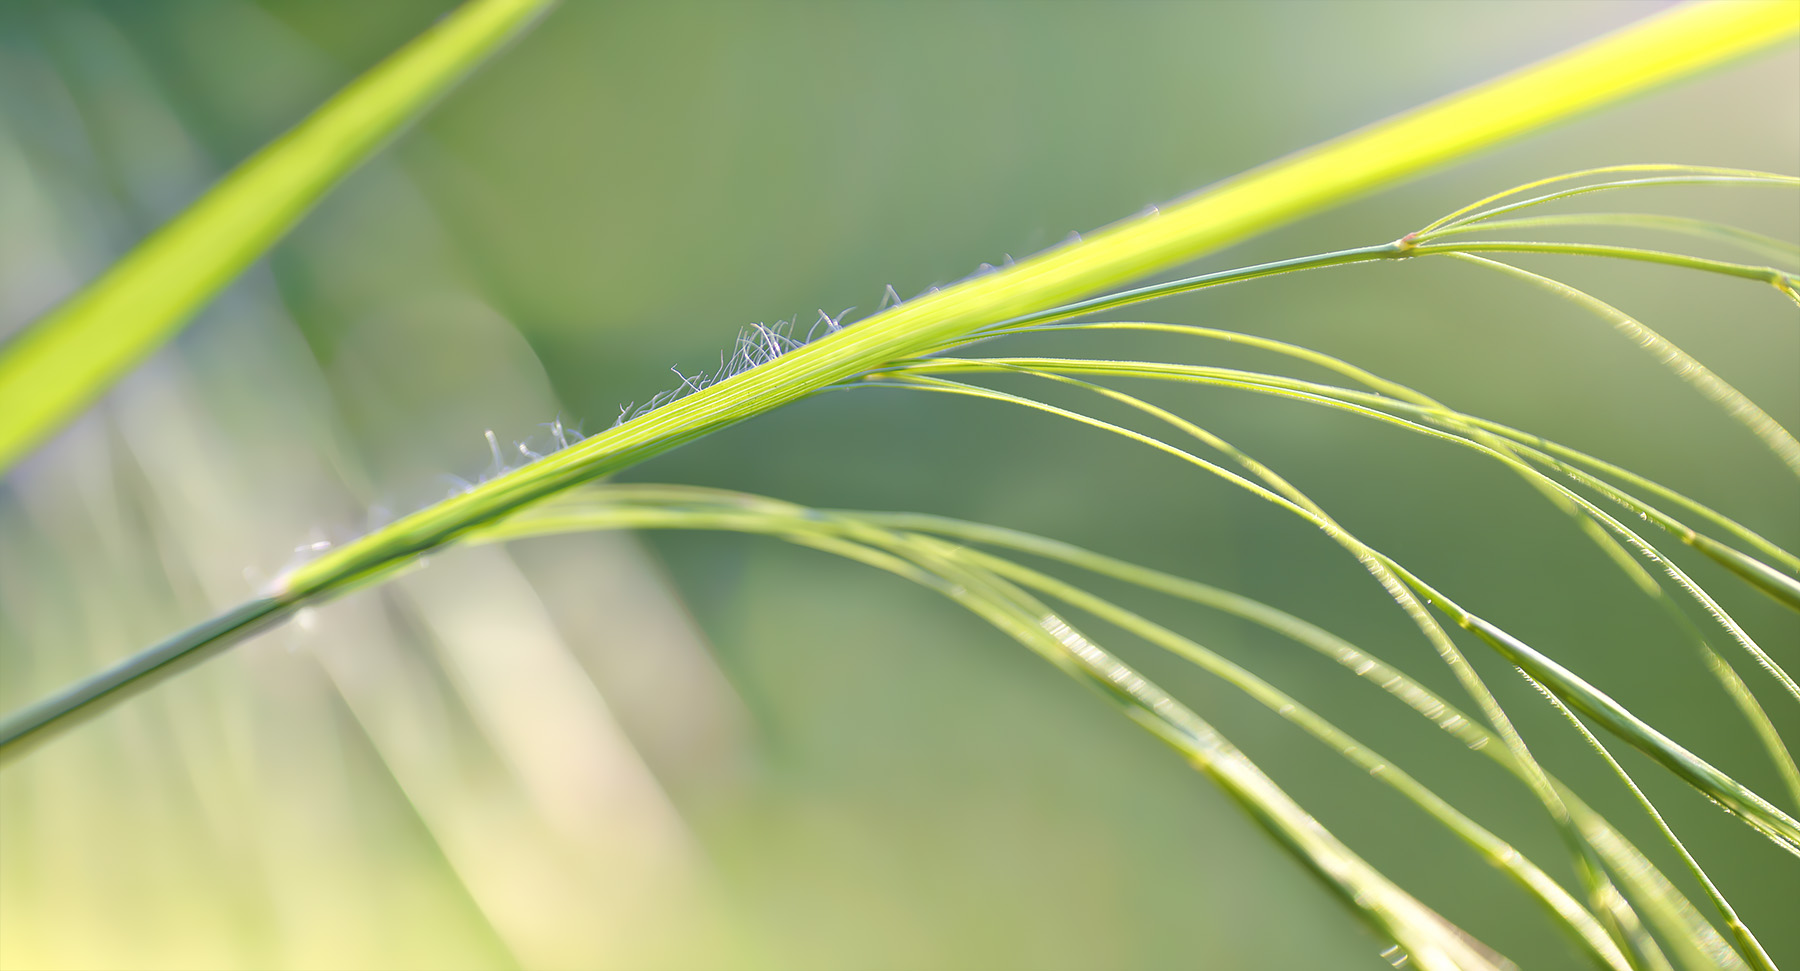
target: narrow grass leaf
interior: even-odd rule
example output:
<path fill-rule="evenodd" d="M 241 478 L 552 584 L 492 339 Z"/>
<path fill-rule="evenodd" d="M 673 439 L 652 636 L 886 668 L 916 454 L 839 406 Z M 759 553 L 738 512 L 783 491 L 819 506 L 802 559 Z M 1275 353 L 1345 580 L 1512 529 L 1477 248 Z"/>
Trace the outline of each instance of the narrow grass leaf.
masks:
<path fill-rule="evenodd" d="M 192 315 L 289 230 L 328 191 L 502 45 L 519 34 L 551 6 L 554 0 L 472 0 L 352 83 L 290 131 L 245 161 L 182 213 L 145 240 L 99 278 L 0 347 L 0 474 L 67 422 L 137 364 L 176 334 Z"/>

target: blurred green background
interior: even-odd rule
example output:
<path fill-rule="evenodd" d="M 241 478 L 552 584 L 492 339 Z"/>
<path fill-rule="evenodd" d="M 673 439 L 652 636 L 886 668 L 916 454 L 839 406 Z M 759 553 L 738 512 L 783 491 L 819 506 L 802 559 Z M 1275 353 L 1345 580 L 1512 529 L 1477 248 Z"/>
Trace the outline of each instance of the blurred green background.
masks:
<path fill-rule="evenodd" d="M 1196 772 L 1075 684 L 954 606 L 890 577 L 768 541 L 716 535 L 577 536 L 446 554 L 401 582 L 325 606 L 59 739 L 0 774 L 0 967 L 1380 968 L 1382 947 Z M 887 284 L 910 296 L 1598 35 L 1663 7 L 1640 2 L 920 3 L 610 3 L 570 1 L 338 191 L 166 350 L 0 484 L 0 707 L 8 710 L 248 595 L 313 542 L 345 539 L 485 473 L 485 429 L 519 442 L 556 416 L 591 429 L 704 367 L 749 323 L 873 311 Z M 448 9 L 444 2 L 60 2 L 0 4 L 0 336 L 12 332 L 103 268 L 234 164 Z M 1447 692 L 1452 682 L 1376 584 L 1327 539 L 1265 504 L 1153 452 L 998 405 L 867 389 L 808 400 L 646 463 L 628 479 L 722 485 L 825 506 L 931 511 L 1037 531 L 1263 598 L 1368 646 Z M 1800 543 L 1795 484 L 1755 440 L 1605 325 L 1541 294 L 1463 264 L 1422 262 L 1324 271 L 1173 300 L 1141 314 L 1253 331 L 1321 348 L 1477 413 L 1592 451 L 1713 503 L 1784 545 Z M 1517 479 L 1458 450 L 1287 402 L 1158 390 L 1311 493 L 1345 524 L 1765 793 L 1779 787 L 1684 642 L 1566 520 Z M 1577 167 L 1662 160 L 1800 172 L 1800 52 L 1790 47 L 1587 118 L 1212 258 L 1221 267 L 1391 239 L 1488 192 Z M 1406 804 L 1266 712 L 1138 643 L 1116 648 L 1195 706 L 1340 835 L 1410 890 L 1526 968 L 1574 967 L 1577 960 L 1524 896 Z M 1165 616 L 1360 734 L 1559 875 L 1568 875 L 1554 832 L 1518 785 L 1335 666 L 1234 621 L 1158 604 Z M 1800 422 L 1800 327 L 1769 290 L 1662 268 L 1521 260 L 1615 302 L 1705 361 L 1791 428 Z M 1800 868 L 1635 756 L 1629 762 L 1779 961 L 1800 962 Z M 1791 239 L 1800 228 L 1795 197 L 1759 189 L 1664 189 L 1619 204 L 1715 218 Z M 1574 779 L 1601 771 L 1529 689 L 1483 653 L 1476 658 L 1552 770 Z M 1690 568 L 1784 662 L 1800 643 L 1796 617 L 1698 563 Z M 1217 363 L 1270 363 L 1199 344 L 1108 336 L 1012 345 Z M 1673 875 L 1679 867 L 1616 786 L 1596 779 L 1587 794 Z M 1800 738 L 1800 717 L 1776 704 L 1777 725 Z"/>

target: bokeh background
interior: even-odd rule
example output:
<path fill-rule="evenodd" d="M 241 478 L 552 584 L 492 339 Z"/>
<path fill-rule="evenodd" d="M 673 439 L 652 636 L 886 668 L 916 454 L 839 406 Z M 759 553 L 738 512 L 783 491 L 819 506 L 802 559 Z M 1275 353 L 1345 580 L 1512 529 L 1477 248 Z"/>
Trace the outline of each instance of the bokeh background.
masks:
<path fill-rule="evenodd" d="M 0 774 L 0 967 L 1380 968 L 1382 947 L 1196 772 L 1097 699 L 971 616 L 893 578 L 765 540 L 713 535 L 604 535 L 450 552 L 402 581 L 321 607 L 57 740 Z M 1616 28 L 1664 6 L 1641 2 L 921 3 L 611 3 L 571 0 L 337 191 L 176 341 L 0 484 L 0 708 L 9 709 L 249 595 L 311 543 L 344 539 L 485 474 L 485 429 L 518 442 L 555 417 L 593 429 L 715 359 L 745 324 L 873 311 L 886 285 L 915 294 Z M 98 272 L 234 164 L 448 9 L 443 2 L 57 2 L 0 5 L 0 335 L 12 332 Z M 1152 452 L 992 404 L 861 389 L 805 401 L 643 464 L 626 479 L 717 485 L 834 507 L 931 511 L 1042 532 L 1260 597 L 1351 637 L 1448 690 L 1428 648 L 1352 558 L 1278 511 Z M 1331 270 L 1174 300 L 1142 314 L 1251 330 L 1338 354 L 1460 406 L 1598 453 L 1712 502 L 1790 548 L 1800 541 L 1795 483 L 1751 437 L 1597 319 L 1466 265 L 1424 262 Z M 1156 391 L 1271 464 L 1373 543 L 1569 665 L 1762 792 L 1779 788 L 1689 648 L 1565 520 L 1518 480 L 1460 451 L 1296 404 Z M 1596 114 L 1241 246 L 1204 263 L 1215 268 L 1389 239 L 1488 192 L 1576 167 L 1664 160 L 1800 172 L 1800 52 L 1790 47 Z M 1336 832 L 1428 903 L 1530 969 L 1577 962 L 1529 901 L 1420 814 L 1266 712 L 1140 644 L 1115 647 L 1198 708 Z M 1157 611 L 1352 729 L 1563 876 L 1555 834 L 1516 784 L 1329 663 L 1227 618 L 1160 605 Z M 1660 268 L 1523 260 L 1617 303 L 1687 348 L 1793 428 L 1800 423 L 1800 334 L 1793 309 L 1765 288 Z M 1634 768 L 1778 959 L 1800 963 L 1800 868 L 1633 755 Z M 1679 865 L 1548 710 L 1485 653 L 1476 658 L 1546 759 L 1676 875 Z M 1791 239 L 1800 229 L 1792 193 L 1672 188 L 1614 204 L 1721 219 Z M 1795 617 L 1698 563 L 1692 570 L 1784 661 L 1800 643 Z M 1187 343 L 1106 337 L 1030 345 L 1185 360 L 1270 363 Z M 1791 739 L 1800 719 L 1764 692 Z"/>

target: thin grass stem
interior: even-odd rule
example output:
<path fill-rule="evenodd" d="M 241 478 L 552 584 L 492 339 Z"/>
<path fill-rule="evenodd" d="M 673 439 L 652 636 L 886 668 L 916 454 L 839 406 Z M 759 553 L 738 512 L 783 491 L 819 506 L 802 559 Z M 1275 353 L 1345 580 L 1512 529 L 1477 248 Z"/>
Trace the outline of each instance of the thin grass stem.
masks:
<path fill-rule="evenodd" d="M 1614 213 L 1590 212 L 1489 220 L 1434 232 L 1430 238 L 1434 240 L 1460 235 L 1522 229 L 1615 227 L 1664 231 L 1727 243 L 1768 259 L 1800 264 L 1800 246 L 1787 241 L 1716 221 L 1672 215 L 1634 212 Z"/>

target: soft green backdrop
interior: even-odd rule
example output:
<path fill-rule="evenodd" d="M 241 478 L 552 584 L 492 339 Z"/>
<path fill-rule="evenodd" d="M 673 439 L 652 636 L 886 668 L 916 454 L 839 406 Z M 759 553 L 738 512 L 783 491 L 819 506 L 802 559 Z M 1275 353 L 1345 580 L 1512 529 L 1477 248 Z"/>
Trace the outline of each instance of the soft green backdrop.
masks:
<path fill-rule="evenodd" d="M 764 541 L 701 535 L 566 539 L 450 555 L 386 592 L 351 596 L 88 725 L 0 775 L 0 966 L 158 966 L 1384 967 L 1375 942 L 1196 773 L 1075 685 L 950 604 L 890 578 Z M 0 707 L 10 708 L 253 591 L 303 547 L 424 504 L 490 465 L 484 429 L 518 442 L 556 415 L 591 428 L 705 367 L 746 323 L 872 311 L 889 283 L 905 297 L 1555 51 L 1661 8 L 1659 3 L 576 3 L 567 4 L 338 192 L 179 340 L 0 485 Z M 445 10 L 445 4 L 191 2 L 0 6 L 0 335 L 12 331 L 100 269 L 222 172 Z M 1354 562 L 1312 529 L 1151 452 L 990 404 L 858 390 L 802 403 L 650 462 L 631 478 L 722 485 L 820 505 L 933 511 L 1043 532 L 1261 597 L 1380 650 L 1440 687 L 1424 643 Z M 1422 263 L 1345 268 L 1211 292 L 1143 312 L 1286 338 L 1338 354 L 1456 405 L 1597 452 L 1718 505 L 1782 544 L 1800 543 L 1794 482 L 1746 433 L 1598 321 L 1465 265 Z M 1568 663 L 1756 789 L 1779 788 L 1736 725 L 1719 725 L 1702 667 L 1595 550 L 1522 483 L 1447 447 L 1280 402 L 1165 389 L 1419 573 Z M 1663 160 L 1800 172 L 1800 52 L 1789 49 L 1630 103 L 1214 258 L 1218 267 L 1390 239 L 1488 191 L 1580 166 Z M 1408 807 L 1272 717 L 1138 644 L 1118 648 L 1212 719 L 1325 822 L 1424 900 L 1530 969 L 1575 960 L 1525 898 Z M 1531 262 L 1640 315 L 1792 426 L 1800 423 L 1800 327 L 1769 290 L 1651 267 Z M 1557 842 L 1523 791 L 1320 659 L 1198 610 L 1165 614 L 1338 720 L 1548 864 Z M 1800 961 L 1800 873 L 1672 780 L 1641 773 L 1777 960 Z M 1770 191 L 1669 189 L 1637 203 L 1795 237 L 1800 205 Z M 1792 659 L 1800 623 L 1753 593 L 1727 586 L 1721 596 L 1779 657 Z M 1561 738 L 1555 717 L 1497 665 L 1484 665 L 1532 738 Z M 1656 842 L 1614 786 L 1592 798 L 1646 848 Z M 1086 337 L 1132 354 L 1196 355 L 1188 344 Z M 1540 754 L 1565 778 L 1598 770 L 1575 745 Z"/>

